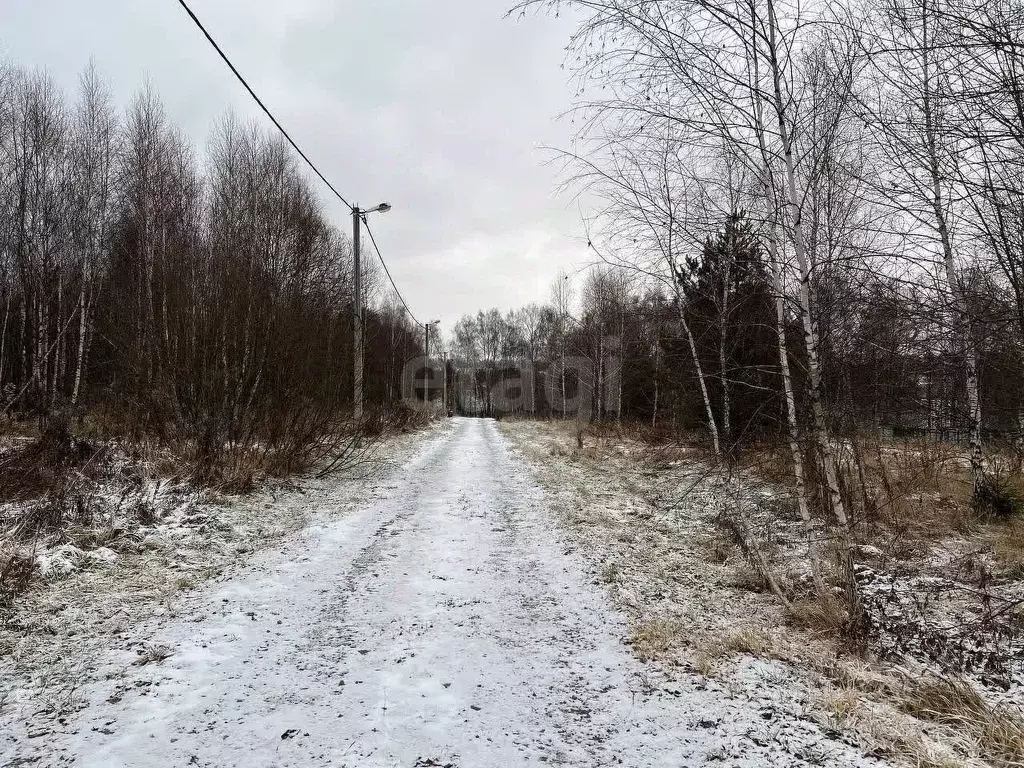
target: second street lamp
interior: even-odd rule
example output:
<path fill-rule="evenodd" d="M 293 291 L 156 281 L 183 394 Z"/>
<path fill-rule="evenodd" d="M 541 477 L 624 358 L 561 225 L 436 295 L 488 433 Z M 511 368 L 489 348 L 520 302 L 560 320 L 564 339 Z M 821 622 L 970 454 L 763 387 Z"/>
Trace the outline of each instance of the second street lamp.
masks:
<path fill-rule="evenodd" d="M 430 328 L 440 324 L 441 320 L 436 320 L 424 324 L 425 336 L 425 356 L 429 363 L 430 353 Z"/>
<path fill-rule="evenodd" d="M 440 324 L 441 320 L 436 320 L 424 324 L 425 338 L 425 358 L 429 368 L 430 363 L 430 334 L 431 328 Z M 424 402 L 429 402 L 429 386 L 424 386 Z"/>

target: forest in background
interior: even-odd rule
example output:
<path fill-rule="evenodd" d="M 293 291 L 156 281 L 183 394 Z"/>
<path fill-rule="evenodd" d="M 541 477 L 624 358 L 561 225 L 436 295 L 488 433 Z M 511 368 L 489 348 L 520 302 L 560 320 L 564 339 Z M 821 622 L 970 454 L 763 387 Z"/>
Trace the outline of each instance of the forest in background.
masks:
<path fill-rule="evenodd" d="M 1021 509 L 1024 316 L 1024 10 L 1019 0 L 871 0 L 861 3 L 578 0 L 580 23 L 566 54 L 578 86 L 576 149 L 562 154 L 568 185 L 599 201 L 587 228 L 588 247 L 598 264 L 580 281 L 557 275 L 549 305 L 467 316 L 450 331 L 453 358 L 482 371 L 482 401 L 517 361 L 530 361 L 532 392 L 590 388 L 594 421 L 645 426 L 655 439 L 698 439 L 724 471 L 769 447 L 804 525 L 816 592 L 829 601 L 826 572 L 834 569 L 851 633 L 862 619 L 855 561 L 867 528 L 895 504 L 879 440 L 909 435 L 964 448 L 938 472 L 957 479 L 967 469 L 967 501 L 980 518 L 1011 517 Z M 66 99 L 45 74 L 0 67 L 0 405 L 11 424 L 64 425 L 77 417 L 79 434 L 157 442 L 186 456 L 191 479 L 217 484 L 239 460 L 284 475 L 350 451 L 357 435 L 403 415 L 405 362 L 421 352 L 422 335 L 367 275 L 366 388 L 372 423 L 352 425 L 353 273 L 350 241 L 330 224 L 284 141 L 228 116 L 217 123 L 202 155 L 171 124 L 150 87 L 119 111 L 97 73 L 86 69 L 76 99 Z M 57 429 L 32 466 L 80 460 L 72 436 Z M 27 474 L 15 452 L 4 458 L 0 494 L 17 493 Z M 571 383 L 560 370 L 569 356 L 589 362 L 589 372 Z M 737 529 L 750 552 L 759 548 L 739 504 Z M 577 417 L 541 397 L 542 416 Z M 558 2 L 527 0 L 519 12 L 553 10 Z"/>
<path fill-rule="evenodd" d="M 651 652 L 689 645 L 690 605 L 671 601 L 679 584 L 702 601 L 719 589 L 718 617 L 764 624 L 718 638 L 728 651 L 812 669 L 841 691 L 830 724 L 891 718 L 878 702 L 956 733 L 965 762 L 938 759 L 927 743 L 898 736 L 886 750 L 920 765 L 1020 765 L 1024 758 L 1024 724 L 1019 705 L 1024 653 L 1024 7 L 1022 0 L 850 0 L 840 3 L 737 0 L 523 0 L 513 13 L 572 11 L 579 24 L 565 56 L 578 88 L 573 150 L 560 152 L 567 187 L 598 204 L 583 226 L 594 265 L 580 275 L 555 274 L 549 302 L 465 316 L 447 334 L 443 381 L 449 407 L 501 417 L 511 389 L 512 410 L 552 420 L 525 425 L 542 468 L 556 475 L 545 509 L 615 543 L 597 578 L 613 587 L 626 574 L 624 594 L 650 618 L 642 639 Z M 329 220 L 284 141 L 228 116 L 216 124 L 203 153 L 188 144 L 148 87 L 121 110 L 91 68 L 70 100 L 45 75 L 4 64 L 0 74 L 0 626 L 12 626 L 15 595 L 124 556 L 145 571 L 150 548 L 166 563 L 178 559 L 184 532 L 204 570 L 307 523 L 305 498 L 289 512 L 257 498 L 221 506 L 222 492 L 253 491 L 268 478 L 381 458 L 362 449 L 383 429 L 418 418 L 408 402 L 436 394 L 437 382 L 403 391 L 424 350 L 424 328 L 411 324 L 370 269 L 365 321 L 367 420 L 352 416 L 354 304 L 352 243 Z"/>
<path fill-rule="evenodd" d="M 731 469 L 766 449 L 805 529 L 805 555 L 820 603 L 835 605 L 833 588 L 841 590 L 841 622 L 848 638 L 863 638 L 868 622 L 857 577 L 859 551 L 880 527 L 932 526 L 935 538 L 952 531 L 934 512 L 946 505 L 936 483 L 946 483 L 980 520 L 1009 519 L 1021 512 L 1024 320 L 1024 5 L 1017 0 L 874 0 L 840 3 L 691 0 L 525 0 L 512 13 L 573 11 L 580 22 L 565 55 L 577 85 L 575 149 L 561 152 L 568 186 L 599 200 L 599 211 L 587 223 L 588 246 L 597 261 L 572 300 L 572 280 L 558 276 L 548 305 L 468 316 L 454 328 L 453 355 L 483 368 L 482 381 L 500 384 L 515 360 L 528 359 L 540 380 L 559 374 L 566 354 L 591 361 L 582 383 L 596 393 L 590 415 L 598 421 L 645 425 L 676 438 L 698 434 L 710 458 L 735 482 Z M 774 579 L 744 505 L 737 504 L 731 526 L 780 600 L 790 608 L 793 593 Z M 918 480 L 897 477 L 888 448 L 901 439 L 900 461 L 913 456 Z M 920 508 L 910 520 L 899 507 L 913 492 Z M 929 444 L 952 447 L 939 460 Z M 935 479 L 922 496 L 921 475 Z M 544 401 L 540 411 L 560 415 Z M 606 376 L 621 363 L 621 376 Z"/>
<path fill-rule="evenodd" d="M 197 475 L 216 478 L 224 461 L 242 451 L 258 451 L 272 469 L 288 472 L 331 454 L 352 408 L 353 334 L 353 270 L 351 239 L 328 222 L 318 198 L 283 139 L 227 115 L 213 127 L 205 153 L 198 153 L 168 118 L 155 91 L 146 85 L 123 111 L 116 106 L 100 75 L 91 66 L 82 75 L 78 96 L 69 100 L 46 74 L 1 63 L 0 80 L 0 414 L 10 422 L 43 424 L 73 420 L 103 437 L 152 438 L 178 447 L 194 464 Z M 382 289 L 372 266 L 364 269 L 366 366 L 364 390 L 375 419 L 396 403 L 403 361 L 421 350 L 422 334 Z"/>

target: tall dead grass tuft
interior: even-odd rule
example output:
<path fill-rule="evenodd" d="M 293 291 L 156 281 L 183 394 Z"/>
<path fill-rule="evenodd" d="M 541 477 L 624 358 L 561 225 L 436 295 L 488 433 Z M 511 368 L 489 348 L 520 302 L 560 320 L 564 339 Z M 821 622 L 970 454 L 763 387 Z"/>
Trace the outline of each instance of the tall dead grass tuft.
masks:
<path fill-rule="evenodd" d="M 835 637 L 845 630 L 849 619 L 848 612 L 840 599 L 829 595 L 792 601 L 787 615 L 787 621 L 790 625 L 823 637 Z"/>
<path fill-rule="evenodd" d="M 682 627 L 678 622 L 659 619 L 638 624 L 632 628 L 626 642 L 641 661 L 645 662 L 662 658 L 676 648 L 683 644 Z"/>
<path fill-rule="evenodd" d="M 8 449 L 0 458 L 0 501 L 9 503 L 0 519 L 5 535 L 15 542 L 35 541 L 41 537 L 55 534 L 59 537 L 71 526 L 83 527 L 92 524 L 97 512 L 95 492 L 97 482 L 105 470 L 104 464 L 108 452 L 106 446 L 96 446 L 71 434 L 65 419 L 53 418 L 38 438 L 26 444 Z"/>
<path fill-rule="evenodd" d="M 989 530 L 993 558 L 1000 569 L 1002 576 L 1013 579 L 1024 579 L 1024 520 L 1015 520 L 999 526 L 994 526 Z"/>
<path fill-rule="evenodd" d="M 917 718 L 951 727 L 969 737 L 982 757 L 998 768 L 1018 768 L 1024 764 L 1024 722 L 1020 710 L 994 706 L 985 701 L 971 685 L 962 680 L 947 677 L 929 676 L 915 678 L 907 677 L 906 691 L 900 702 L 901 709 Z"/>
<path fill-rule="evenodd" d="M 930 440 L 911 440 L 890 447 L 874 440 L 864 448 L 863 476 L 856 478 L 862 494 L 875 498 L 877 507 L 876 531 L 895 535 L 896 540 L 912 551 L 919 542 L 926 542 L 969 529 L 973 518 L 970 508 L 971 483 L 959 446 Z M 863 533 L 870 534 L 870 528 Z"/>

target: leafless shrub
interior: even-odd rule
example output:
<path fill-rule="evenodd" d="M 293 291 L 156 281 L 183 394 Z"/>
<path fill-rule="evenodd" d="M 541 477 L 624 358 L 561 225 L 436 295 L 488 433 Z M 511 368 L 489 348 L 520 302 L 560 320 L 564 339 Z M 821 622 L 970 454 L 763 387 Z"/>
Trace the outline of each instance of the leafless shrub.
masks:
<path fill-rule="evenodd" d="M 1020 641 L 1024 633 L 1019 608 L 1024 601 L 1004 597 L 992 592 L 988 576 L 983 576 L 976 588 L 948 579 L 933 577 L 897 578 L 871 575 L 873 581 L 865 592 L 865 602 L 870 618 L 868 633 L 873 647 L 882 659 L 897 660 L 910 656 L 952 673 L 970 675 L 995 688 L 1011 686 L 1017 670 L 1024 662 L 1024 648 Z"/>
<path fill-rule="evenodd" d="M 26 590 L 36 574 L 34 546 L 15 546 L 6 551 L 0 553 L 0 603 L 10 603 L 16 595 Z"/>
<path fill-rule="evenodd" d="M 39 497 L 52 492 L 63 497 L 70 492 L 69 486 L 76 475 L 84 478 L 98 470 L 105 451 L 71 435 L 66 420 L 52 420 L 41 436 L 27 445 L 8 449 L 0 458 L 0 500 L 11 501 L 22 501 Z"/>
<path fill-rule="evenodd" d="M 999 520 L 1006 520 L 1020 515 L 1024 509 L 1024 498 L 1016 488 L 1006 478 L 990 472 L 974 490 L 972 502 L 975 511 L 983 517 Z"/>

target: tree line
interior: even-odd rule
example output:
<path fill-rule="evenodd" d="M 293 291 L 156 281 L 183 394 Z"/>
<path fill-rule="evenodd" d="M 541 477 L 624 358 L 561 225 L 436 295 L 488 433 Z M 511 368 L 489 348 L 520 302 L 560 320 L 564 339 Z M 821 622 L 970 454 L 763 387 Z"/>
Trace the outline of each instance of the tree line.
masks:
<path fill-rule="evenodd" d="M 6 418 L 75 414 L 101 422 L 106 431 L 188 441 L 208 463 L 228 447 L 257 445 L 302 451 L 334 429 L 352 405 L 353 265 L 350 239 L 330 223 L 314 191 L 283 139 L 229 116 L 217 122 L 201 156 L 169 118 L 152 86 L 143 88 L 122 112 L 92 66 L 82 74 L 77 99 L 67 100 L 48 75 L 3 62 L 0 69 L 0 405 Z M 371 299 L 365 320 L 367 401 L 383 405 L 395 402 L 402 361 L 422 350 L 419 329 L 382 293 L 375 269 L 366 269 L 363 288 Z"/>
<path fill-rule="evenodd" d="M 821 527 L 826 527 L 841 556 L 851 622 L 859 615 L 853 565 L 859 509 L 846 481 L 859 436 L 880 430 L 915 431 L 964 442 L 977 505 L 990 501 L 997 485 L 986 467 L 986 443 L 1020 440 L 1024 416 L 1021 382 L 1024 335 L 1024 5 L 1018 0 L 868 0 L 833 3 L 780 0 L 526 0 L 513 9 L 522 13 L 572 8 L 581 18 L 566 53 L 578 89 L 576 149 L 562 154 L 571 182 L 600 202 L 588 226 L 589 245 L 600 264 L 581 290 L 580 321 L 572 323 L 558 293 L 548 309 L 551 361 L 568 345 L 591 357 L 598 392 L 607 338 L 615 336 L 624 367 L 614 416 L 701 429 L 712 455 L 726 463 L 768 433 L 789 446 L 789 470 L 820 591 Z M 502 323 L 527 327 L 520 314 Z"/>

